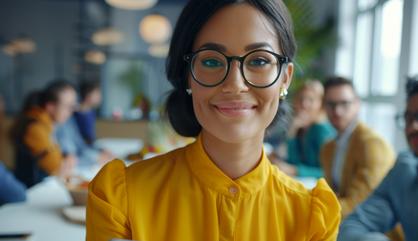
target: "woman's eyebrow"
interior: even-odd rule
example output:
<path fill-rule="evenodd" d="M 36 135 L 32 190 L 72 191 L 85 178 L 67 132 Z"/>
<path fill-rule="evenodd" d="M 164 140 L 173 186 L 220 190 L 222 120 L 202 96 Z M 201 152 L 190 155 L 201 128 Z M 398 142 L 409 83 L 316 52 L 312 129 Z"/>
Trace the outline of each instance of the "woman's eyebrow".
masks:
<path fill-rule="evenodd" d="M 221 52 L 226 52 L 227 50 L 227 49 L 224 45 L 216 43 L 210 42 L 209 42 L 200 46 L 199 49 L 212 49 L 217 50 Z M 272 50 L 273 50 L 273 48 L 269 43 L 265 42 L 256 42 L 258 43 L 253 43 L 248 45 L 245 47 L 245 51 L 250 51 L 256 49 L 262 48 L 266 48 L 266 47 Z"/>
<path fill-rule="evenodd" d="M 226 52 L 226 47 L 223 45 L 215 43 L 209 42 L 210 43 L 206 43 L 200 46 L 199 49 L 212 49 L 217 50 L 221 52 Z"/>
<path fill-rule="evenodd" d="M 272 50 L 273 50 L 273 48 L 269 43 L 265 42 L 257 42 L 259 43 L 254 43 L 246 46 L 245 49 L 247 51 L 253 50 L 256 49 L 268 47 L 269 48 Z"/>

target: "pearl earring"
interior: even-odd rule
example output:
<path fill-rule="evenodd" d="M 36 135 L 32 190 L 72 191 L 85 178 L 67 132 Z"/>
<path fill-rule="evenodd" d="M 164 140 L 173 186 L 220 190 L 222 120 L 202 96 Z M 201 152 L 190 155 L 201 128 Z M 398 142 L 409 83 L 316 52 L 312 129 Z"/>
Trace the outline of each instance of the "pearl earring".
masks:
<path fill-rule="evenodd" d="M 289 94 L 288 93 L 287 89 L 283 88 L 281 88 L 280 91 L 280 99 L 283 100 L 287 98 L 285 97 Z"/>
<path fill-rule="evenodd" d="M 187 89 L 186 90 L 187 94 L 190 95 L 192 94 L 192 90 L 189 88 Z"/>

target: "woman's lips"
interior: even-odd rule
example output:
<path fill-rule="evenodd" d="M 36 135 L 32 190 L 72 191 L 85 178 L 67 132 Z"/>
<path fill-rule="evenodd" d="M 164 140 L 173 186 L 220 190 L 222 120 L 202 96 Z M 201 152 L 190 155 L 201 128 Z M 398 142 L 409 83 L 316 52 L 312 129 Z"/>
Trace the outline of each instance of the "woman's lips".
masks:
<path fill-rule="evenodd" d="M 236 117 L 245 116 L 251 113 L 256 107 L 256 105 L 251 103 L 245 102 L 228 102 L 224 103 L 220 103 L 214 104 L 214 106 L 218 111 L 224 115 L 232 117 Z"/>

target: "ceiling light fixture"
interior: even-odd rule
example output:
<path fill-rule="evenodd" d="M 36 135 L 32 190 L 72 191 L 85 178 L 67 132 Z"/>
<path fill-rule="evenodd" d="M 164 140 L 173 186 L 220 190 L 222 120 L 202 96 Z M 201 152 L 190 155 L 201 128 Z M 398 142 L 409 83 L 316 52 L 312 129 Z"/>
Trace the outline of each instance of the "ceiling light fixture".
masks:
<path fill-rule="evenodd" d="M 156 5 L 158 1 L 159 0 L 106 0 L 107 3 L 112 6 L 118 8 L 128 10 L 138 10 L 150 8 Z"/>

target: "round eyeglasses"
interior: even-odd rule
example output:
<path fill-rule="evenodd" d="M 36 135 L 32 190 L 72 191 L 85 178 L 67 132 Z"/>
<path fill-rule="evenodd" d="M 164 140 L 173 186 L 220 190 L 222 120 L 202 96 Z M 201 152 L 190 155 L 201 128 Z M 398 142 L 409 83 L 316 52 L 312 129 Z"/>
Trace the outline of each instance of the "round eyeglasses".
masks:
<path fill-rule="evenodd" d="M 276 82 L 280 75 L 283 64 L 290 62 L 289 58 L 267 50 L 255 50 L 248 53 L 243 56 L 228 56 L 216 50 L 208 49 L 202 49 L 193 53 L 185 55 L 184 58 L 189 64 L 191 73 L 194 80 L 201 85 L 207 87 L 213 87 L 222 83 L 226 78 L 231 67 L 231 62 L 236 59 L 240 64 L 240 71 L 245 81 L 251 86 L 258 88 L 265 88 L 271 86 Z"/>

